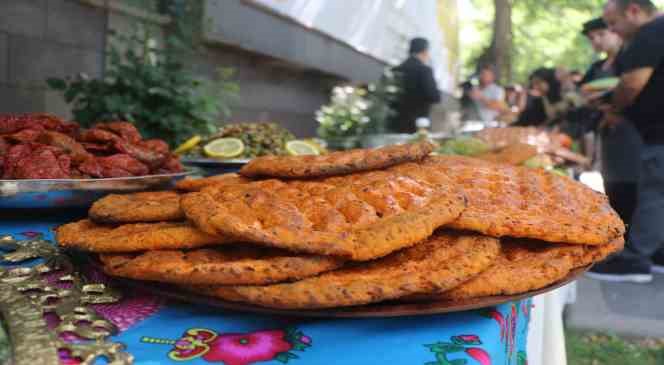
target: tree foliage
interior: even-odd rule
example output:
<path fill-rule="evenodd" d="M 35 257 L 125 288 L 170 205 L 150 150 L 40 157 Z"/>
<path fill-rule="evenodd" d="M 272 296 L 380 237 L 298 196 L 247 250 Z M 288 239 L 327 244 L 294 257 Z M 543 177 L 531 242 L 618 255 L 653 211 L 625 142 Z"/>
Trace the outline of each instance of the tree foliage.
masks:
<path fill-rule="evenodd" d="M 594 56 L 590 45 L 580 32 L 583 22 L 601 15 L 602 7 L 606 0 L 510 0 L 507 4 L 511 6 L 512 30 L 512 45 L 510 54 L 512 67 L 512 80 L 507 76 L 502 81 L 511 81 L 524 82 L 531 71 L 538 67 L 550 67 L 561 66 L 571 69 L 585 69 L 591 62 Z M 473 31 L 479 33 L 481 42 L 462 45 L 462 58 L 464 75 L 467 76 L 475 72 L 476 62 L 491 44 L 493 38 L 493 17 L 484 16 L 466 19 L 462 16 L 462 27 L 467 31 Z M 494 0 L 463 0 L 471 1 L 475 9 L 483 14 L 494 14 Z"/>

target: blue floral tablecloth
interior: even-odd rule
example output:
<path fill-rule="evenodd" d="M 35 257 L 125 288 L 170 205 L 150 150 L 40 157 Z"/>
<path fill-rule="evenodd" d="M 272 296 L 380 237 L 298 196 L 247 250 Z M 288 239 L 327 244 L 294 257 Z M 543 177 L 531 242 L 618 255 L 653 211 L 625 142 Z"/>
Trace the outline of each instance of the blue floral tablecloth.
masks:
<path fill-rule="evenodd" d="M 230 312 L 210 307 L 169 301 L 150 294 L 132 290 L 125 293 L 125 297 L 119 304 L 95 306 L 98 312 L 115 323 L 121 331 L 113 340 L 126 344 L 128 352 L 134 355 L 136 364 L 205 364 L 212 363 L 230 365 L 269 364 L 316 365 L 342 364 L 357 365 L 382 364 L 455 365 L 527 365 L 526 342 L 531 309 L 531 300 L 509 303 L 492 308 L 453 314 L 383 319 L 301 319 Z M 0 221 L 0 233 L 13 235 L 20 239 L 42 233 L 48 240 L 53 238 L 51 229 L 61 222 L 5 219 Z"/>

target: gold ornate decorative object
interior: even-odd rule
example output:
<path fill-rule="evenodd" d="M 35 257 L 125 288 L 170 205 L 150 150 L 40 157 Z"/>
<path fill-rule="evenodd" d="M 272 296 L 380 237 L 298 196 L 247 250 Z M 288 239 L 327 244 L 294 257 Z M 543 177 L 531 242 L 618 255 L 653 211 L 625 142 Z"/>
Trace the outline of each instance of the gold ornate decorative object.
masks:
<path fill-rule="evenodd" d="M 55 365 L 60 365 L 57 342 L 53 333 L 49 330 L 42 311 L 31 303 L 29 299 L 23 295 L 10 284 L 0 283 L 0 310 L 11 339 L 13 363 L 17 365 L 30 365 L 34 364 Z"/>
<path fill-rule="evenodd" d="M 108 364 L 115 365 L 133 364 L 133 356 L 124 351 L 124 344 L 109 342 L 109 337 L 117 332 L 117 327 L 111 322 L 97 314 L 88 304 L 104 304 L 117 302 L 121 297 L 119 292 L 101 283 L 88 283 L 82 275 L 72 270 L 73 266 L 70 259 L 51 243 L 38 237 L 19 241 L 8 235 L 1 235 L 0 240 L 0 250 L 10 252 L 0 256 L 1 261 L 17 264 L 34 259 L 43 259 L 43 263 L 28 267 L 0 268 L 0 311 L 6 324 L 12 347 L 12 363 L 18 365 L 30 365 L 34 364 L 55 365 L 60 364 L 59 351 L 64 351 L 69 357 L 80 359 L 84 365 L 95 363 L 96 359 L 105 358 Z M 44 317 L 48 312 L 53 314 L 60 320 L 54 330 L 50 330 Z M 43 274 L 55 274 L 62 273 L 55 283 L 48 283 Z M 67 342 L 64 337 L 74 335 L 77 339 L 76 343 Z"/>

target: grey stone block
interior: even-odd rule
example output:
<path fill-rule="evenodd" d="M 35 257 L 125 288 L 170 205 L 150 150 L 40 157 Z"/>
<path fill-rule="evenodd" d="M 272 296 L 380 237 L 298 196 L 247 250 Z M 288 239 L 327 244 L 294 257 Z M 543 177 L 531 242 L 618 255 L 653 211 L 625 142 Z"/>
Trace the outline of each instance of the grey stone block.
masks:
<path fill-rule="evenodd" d="M 89 51 L 76 48 L 28 38 L 15 36 L 9 36 L 10 55 L 9 68 L 9 83 L 18 85 L 44 87 L 46 78 L 55 77 L 75 76 L 80 73 L 85 73 L 91 77 L 97 77 L 101 75 L 103 62 L 103 54 L 99 51 Z"/>
<path fill-rule="evenodd" d="M 95 49 L 102 50 L 104 46 L 105 31 L 106 23 L 106 10 L 99 8 L 85 5 L 77 1 L 67 0 L 53 0 L 48 1 L 47 14 L 47 25 L 46 38 L 54 40 L 62 43 Z"/>
<path fill-rule="evenodd" d="M 8 35 L 4 33 L 0 33 L 0 83 L 4 83 L 8 81 L 8 66 L 9 54 Z"/>
<path fill-rule="evenodd" d="M 213 78 L 217 67 L 233 67 L 236 71 L 235 78 L 240 86 L 240 99 L 232 108 L 233 114 L 229 121 L 245 122 L 250 121 L 269 121 L 278 122 L 299 136 L 310 136 L 315 135 L 317 124 L 314 119 L 314 112 L 329 100 L 328 89 L 323 86 L 330 77 L 319 72 L 305 71 L 288 62 L 278 60 L 274 58 L 246 52 L 233 47 L 215 45 L 208 46 L 204 55 L 192 57 L 187 63 L 196 73 L 205 77 Z M 334 84 L 342 81 L 339 79 L 334 79 Z"/>
<path fill-rule="evenodd" d="M 72 118 L 71 108 L 69 104 L 66 103 L 61 92 L 49 90 L 44 92 L 44 109 L 49 113 L 58 116 L 67 120 L 71 120 Z"/>
<path fill-rule="evenodd" d="M 15 34 L 37 37 L 44 37 L 46 26 L 46 4 L 47 0 L 2 0 L 0 3 L 0 30 Z"/>
<path fill-rule="evenodd" d="M 0 113 L 16 113 L 39 112 L 47 112 L 44 103 L 44 90 L 36 89 L 25 89 L 14 86 L 4 85 L 0 84 Z"/>

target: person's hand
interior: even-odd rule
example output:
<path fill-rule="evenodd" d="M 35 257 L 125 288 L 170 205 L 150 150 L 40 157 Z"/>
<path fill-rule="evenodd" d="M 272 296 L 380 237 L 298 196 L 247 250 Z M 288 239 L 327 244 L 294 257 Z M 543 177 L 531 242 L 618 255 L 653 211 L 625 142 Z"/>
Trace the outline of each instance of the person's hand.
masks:
<path fill-rule="evenodd" d="M 600 128 L 606 128 L 604 127 L 612 128 L 623 122 L 624 122 L 625 118 L 620 114 L 610 111 L 604 113 L 604 118 L 600 125 Z"/>
<path fill-rule="evenodd" d="M 481 90 L 478 88 L 476 87 L 472 89 L 470 93 L 470 98 L 474 100 L 480 100 L 482 97 L 483 96 Z"/>
<path fill-rule="evenodd" d="M 582 87 L 581 92 L 581 93 L 584 98 L 590 102 L 593 101 L 599 100 L 603 96 L 605 92 L 603 91 L 584 90 Z"/>
<path fill-rule="evenodd" d="M 587 95 L 586 98 L 588 105 L 599 109 L 604 108 L 608 105 L 604 99 L 603 101 L 603 93 L 592 93 L 594 94 Z"/>
<path fill-rule="evenodd" d="M 611 104 L 606 103 L 601 101 L 602 100 L 596 100 L 594 105 L 593 106 L 606 115 L 607 114 L 619 114 L 615 109 L 615 107 Z"/>

